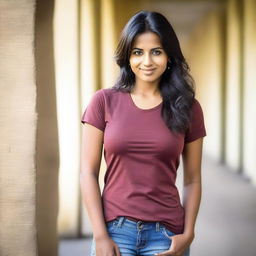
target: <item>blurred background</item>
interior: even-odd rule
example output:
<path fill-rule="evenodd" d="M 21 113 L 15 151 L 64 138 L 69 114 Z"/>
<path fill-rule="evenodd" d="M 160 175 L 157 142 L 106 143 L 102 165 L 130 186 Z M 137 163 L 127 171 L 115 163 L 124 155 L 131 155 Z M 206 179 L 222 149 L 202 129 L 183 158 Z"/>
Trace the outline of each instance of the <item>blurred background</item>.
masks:
<path fill-rule="evenodd" d="M 256 0 L 178 0 L 54 0 L 0 0 L 0 129 L 0 256 L 76 256 L 89 255 L 92 230 L 82 199 L 79 184 L 81 136 L 82 125 L 80 121 L 82 114 L 92 95 L 98 89 L 111 87 L 118 75 L 118 67 L 114 62 L 113 56 L 122 28 L 134 13 L 141 10 L 159 11 L 168 18 L 179 38 L 182 50 L 196 83 L 196 96 L 203 109 L 207 134 L 204 139 L 202 167 L 203 195 L 196 225 L 196 235 L 191 248 L 191 256 L 256 256 L 256 78 Z M 177 185 L 182 195 L 182 162 L 178 172 Z M 100 182 L 102 190 L 105 168 L 105 162 L 102 155 Z"/>

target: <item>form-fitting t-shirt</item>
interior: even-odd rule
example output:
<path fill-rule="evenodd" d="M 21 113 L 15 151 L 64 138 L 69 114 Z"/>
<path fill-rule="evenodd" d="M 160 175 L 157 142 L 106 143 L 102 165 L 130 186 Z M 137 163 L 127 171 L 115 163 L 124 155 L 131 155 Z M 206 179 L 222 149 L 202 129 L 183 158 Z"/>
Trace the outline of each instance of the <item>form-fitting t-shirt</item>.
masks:
<path fill-rule="evenodd" d="M 206 136 L 202 109 L 198 101 L 195 99 L 192 109 L 191 127 L 183 134 L 174 134 L 169 130 L 161 116 L 161 108 L 163 103 L 149 109 L 142 109 L 136 106 L 129 93 L 115 90 L 111 88 L 106 88 L 96 91 L 90 100 L 82 116 L 81 122 L 90 124 L 104 132 L 103 142 L 104 148 L 104 156 L 107 168 L 104 178 L 104 186 L 102 194 L 102 201 L 104 216 L 106 222 L 114 219 L 118 216 L 129 216 L 133 218 L 148 221 L 159 221 L 176 234 L 183 233 L 184 227 L 184 209 L 180 201 L 179 193 L 175 184 L 176 178 L 176 172 L 178 168 L 181 154 L 185 143 L 191 142 L 201 137 Z"/>

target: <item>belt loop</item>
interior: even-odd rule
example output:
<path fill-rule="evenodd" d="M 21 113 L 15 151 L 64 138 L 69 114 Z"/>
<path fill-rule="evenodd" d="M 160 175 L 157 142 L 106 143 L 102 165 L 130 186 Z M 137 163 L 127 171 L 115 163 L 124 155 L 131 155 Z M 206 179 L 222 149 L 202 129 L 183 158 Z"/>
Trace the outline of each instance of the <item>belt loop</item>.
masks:
<path fill-rule="evenodd" d="M 159 222 L 156 222 L 156 231 L 159 231 L 159 226 L 160 226 Z"/>
<path fill-rule="evenodd" d="M 125 218 L 124 216 L 120 216 L 119 220 L 118 221 L 117 227 L 121 227 L 123 222 Z"/>

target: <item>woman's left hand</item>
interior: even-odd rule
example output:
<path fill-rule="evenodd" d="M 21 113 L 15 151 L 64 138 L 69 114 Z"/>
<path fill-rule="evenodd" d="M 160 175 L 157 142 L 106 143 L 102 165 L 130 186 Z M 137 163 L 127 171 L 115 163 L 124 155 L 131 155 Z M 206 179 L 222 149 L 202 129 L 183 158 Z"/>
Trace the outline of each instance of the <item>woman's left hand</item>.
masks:
<path fill-rule="evenodd" d="M 161 256 L 182 256 L 186 248 L 190 245 L 194 238 L 194 235 L 180 234 L 172 236 L 170 238 L 172 241 L 171 245 L 168 251 L 166 251 L 159 253 L 158 253 L 154 255 Z"/>

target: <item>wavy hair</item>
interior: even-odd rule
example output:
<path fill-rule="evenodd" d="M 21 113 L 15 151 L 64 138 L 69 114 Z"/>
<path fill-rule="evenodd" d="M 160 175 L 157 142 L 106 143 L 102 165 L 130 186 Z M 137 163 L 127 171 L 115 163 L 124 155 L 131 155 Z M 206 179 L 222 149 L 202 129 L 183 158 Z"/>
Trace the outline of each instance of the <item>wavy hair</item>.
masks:
<path fill-rule="evenodd" d="M 119 90 L 130 93 L 135 84 L 135 76 L 129 65 L 132 45 L 136 36 L 145 32 L 154 32 L 159 36 L 161 43 L 170 61 L 168 63 L 169 69 L 166 68 L 160 79 L 159 87 L 163 102 L 161 113 L 163 119 L 169 129 L 174 132 L 185 133 L 190 121 L 192 105 L 195 97 L 194 80 L 189 73 L 189 67 L 182 53 L 178 39 L 169 21 L 161 14 L 157 12 L 144 11 L 140 11 L 130 18 L 128 22 L 125 26 L 121 34 L 120 38 L 114 57 L 117 64 L 120 68 L 120 73 L 118 78 L 112 89 Z"/>

